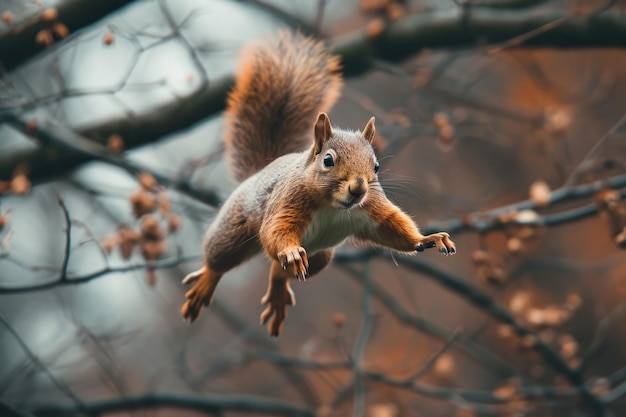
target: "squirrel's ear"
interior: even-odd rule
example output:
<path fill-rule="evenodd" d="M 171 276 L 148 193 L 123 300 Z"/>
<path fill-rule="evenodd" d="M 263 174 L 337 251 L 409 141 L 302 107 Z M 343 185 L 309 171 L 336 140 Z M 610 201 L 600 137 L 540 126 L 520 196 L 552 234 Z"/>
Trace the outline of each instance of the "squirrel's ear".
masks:
<path fill-rule="evenodd" d="M 327 140 L 333 135 L 332 128 L 330 120 L 327 114 L 323 112 L 320 112 L 314 126 L 315 146 L 315 154 L 319 154 Z"/>
<path fill-rule="evenodd" d="M 371 143 L 373 143 L 375 135 L 375 118 L 371 117 L 362 132 L 362 135 Z"/>

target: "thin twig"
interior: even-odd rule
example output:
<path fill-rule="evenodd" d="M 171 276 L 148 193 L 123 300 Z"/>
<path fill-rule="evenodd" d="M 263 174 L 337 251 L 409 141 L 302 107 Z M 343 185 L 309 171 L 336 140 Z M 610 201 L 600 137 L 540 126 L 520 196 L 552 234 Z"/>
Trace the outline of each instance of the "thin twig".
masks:
<path fill-rule="evenodd" d="M 14 338 L 24 352 L 35 366 L 41 370 L 58 390 L 74 402 L 78 409 L 79 410 L 83 410 L 84 405 L 80 398 L 73 392 L 69 386 L 56 378 L 50 370 L 28 346 L 18 333 L 4 317 L 1 313 L 0 316 L 0 323 Z"/>
<path fill-rule="evenodd" d="M 354 398 L 353 417 L 360 417 L 364 414 L 365 408 L 365 388 L 363 374 L 364 352 L 371 333 L 373 329 L 375 317 L 371 309 L 371 297 L 372 289 L 371 285 L 372 281 L 370 263 L 364 260 L 362 273 L 363 281 L 362 288 L 363 292 L 361 300 L 362 324 L 353 349 L 354 394 Z"/>
<path fill-rule="evenodd" d="M 209 395 L 195 396 L 173 393 L 148 393 L 143 395 L 128 396 L 85 403 L 81 408 L 65 405 L 34 405 L 30 407 L 35 415 L 42 417 L 51 416 L 62 417 L 62 416 L 91 415 L 97 416 L 125 411 L 143 410 L 165 408 L 174 408 L 184 410 L 193 410 L 219 416 L 222 412 L 234 412 L 292 417 L 315 417 L 314 411 L 284 402 L 258 396 L 240 395 L 225 395 L 213 396 Z"/>
<path fill-rule="evenodd" d="M 71 250 L 71 229 L 72 223 L 70 217 L 69 212 L 66 206 L 63 198 L 60 192 L 57 196 L 57 201 L 63 212 L 66 225 L 65 232 L 65 244 L 64 255 L 61 270 L 60 281 L 62 282 L 67 280 L 67 272 Z"/>
<path fill-rule="evenodd" d="M 61 279 L 61 274 L 57 277 L 45 282 L 27 286 L 18 287 L 0 286 L 0 294 L 35 292 L 61 286 L 83 284 L 98 278 L 109 274 L 131 272 L 141 270 L 154 270 L 171 268 L 187 262 L 198 261 L 201 259 L 201 255 L 187 255 L 161 259 L 156 261 L 139 264 L 126 265 L 118 267 L 106 267 L 96 271 L 87 274 L 74 277 L 68 276 L 65 280 Z"/>
<path fill-rule="evenodd" d="M 583 158 L 564 183 L 563 186 L 566 187 L 575 185 L 579 180 L 582 175 L 589 167 L 591 161 L 598 156 L 601 151 L 608 142 L 608 141 L 619 129 L 626 121 L 626 112 L 593 146 Z"/>
<path fill-rule="evenodd" d="M 501 306 L 489 295 L 477 287 L 431 264 L 413 258 L 403 257 L 397 257 L 398 263 L 415 271 L 422 272 L 424 276 L 433 280 L 469 302 L 495 319 L 510 326 L 520 338 L 529 337 L 533 343 L 532 347 L 544 359 L 545 363 L 561 374 L 577 388 L 588 402 L 595 409 L 603 406 L 591 391 L 585 388 L 583 376 L 578 370 L 572 369 L 554 349 L 543 341 L 534 331 L 528 328 L 508 312 L 505 308 Z M 350 254 L 346 252 L 337 254 L 334 259 L 336 263 L 361 261 L 381 256 L 381 252 L 373 249 L 364 249 L 366 250 L 355 251 Z"/>

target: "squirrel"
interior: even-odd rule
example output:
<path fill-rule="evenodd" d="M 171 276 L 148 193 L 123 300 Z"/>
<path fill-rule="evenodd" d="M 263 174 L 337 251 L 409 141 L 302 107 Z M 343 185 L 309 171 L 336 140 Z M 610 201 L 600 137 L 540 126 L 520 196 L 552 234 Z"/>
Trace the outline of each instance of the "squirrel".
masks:
<path fill-rule="evenodd" d="M 436 247 L 445 255 L 456 253 L 455 245 L 445 231 L 423 236 L 414 221 L 387 198 L 378 180 L 379 164 L 372 145 L 375 135 L 375 118 L 371 118 L 361 132 L 334 128 L 325 110 L 332 106 L 338 97 L 342 82 L 339 59 L 326 51 L 321 43 L 299 34 L 282 32 L 273 39 L 244 48 L 234 88 L 228 97 L 224 138 L 226 158 L 234 176 L 240 183 L 221 207 L 206 232 L 203 244 L 203 267 L 185 277 L 182 284 L 193 284 L 181 309 L 183 318 L 195 321 L 204 307 L 210 304 L 216 287 L 222 275 L 263 250 L 271 261 L 268 290 L 260 302 L 267 306 L 260 316 L 262 324 L 268 323 L 270 336 L 278 336 L 287 315 L 287 305 L 296 305 L 289 279 L 303 280 L 320 272 L 331 262 L 336 247 L 350 236 L 403 253 L 421 252 L 426 248 Z"/>

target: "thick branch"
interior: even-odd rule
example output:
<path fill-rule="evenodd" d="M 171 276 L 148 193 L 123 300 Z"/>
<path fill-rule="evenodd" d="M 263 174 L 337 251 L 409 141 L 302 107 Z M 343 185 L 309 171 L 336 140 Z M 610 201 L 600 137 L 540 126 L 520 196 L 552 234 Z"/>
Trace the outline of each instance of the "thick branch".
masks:
<path fill-rule="evenodd" d="M 565 12 L 513 11 L 477 7 L 466 10 L 433 11 L 411 16 L 389 25 L 388 29 L 373 43 L 363 31 L 332 40 L 329 47 L 341 56 L 346 74 L 361 72 L 369 68 L 374 58 L 403 59 L 425 47 L 445 48 L 460 46 L 473 46 L 480 42 L 502 42 L 525 33 L 543 25 L 568 16 Z M 187 127 L 213 114 L 223 110 L 227 93 L 234 79 L 230 76 L 212 81 L 191 95 L 183 97 L 134 117 L 120 117 L 80 130 L 81 134 L 102 142 L 113 133 L 121 134 L 128 148 L 156 141 L 163 136 Z M 604 13 L 596 16 L 569 20 L 558 27 L 528 41 L 527 45 L 558 47 L 608 46 L 626 47 L 626 16 L 614 13 Z M 89 159 L 68 151 L 60 158 L 54 147 L 45 147 L 20 154 L 0 157 L 0 178 L 8 178 L 18 164 L 27 163 L 32 167 L 32 177 L 48 178 L 64 173 Z"/>
<path fill-rule="evenodd" d="M 315 417 L 314 411 L 279 401 L 257 396 L 238 395 L 202 396 L 193 396 L 171 393 L 155 393 L 136 396 L 132 396 L 92 402 L 83 404 L 81 408 L 70 405 L 42 405 L 32 407 L 32 413 L 36 416 L 42 417 L 51 416 L 57 417 L 83 415 L 102 415 L 127 411 L 167 408 L 173 408 L 199 411 L 220 416 L 224 412 L 236 412 L 279 416 L 300 417 Z"/>
<path fill-rule="evenodd" d="M 565 186 L 551 192 L 548 203 L 544 206 L 540 206 L 531 199 L 525 200 L 483 212 L 476 212 L 460 218 L 451 219 L 439 222 L 432 222 L 421 230 L 426 234 L 434 233 L 444 229 L 449 233 L 457 233 L 465 231 L 473 231 L 484 232 L 515 224 L 535 226 L 553 226 L 573 221 L 594 215 L 598 212 L 597 204 L 590 204 L 574 209 L 563 212 L 538 217 L 533 221 L 522 221 L 518 222 L 508 221 L 504 224 L 499 220 L 501 216 L 519 212 L 523 210 L 535 210 L 549 206 L 553 206 L 565 202 L 585 198 L 589 198 L 603 189 L 610 189 L 619 190 L 626 187 L 626 174 L 617 176 L 611 178 L 577 186 Z M 622 197 L 626 197 L 626 189 L 621 192 Z"/>
<path fill-rule="evenodd" d="M 22 21 L 18 21 L 7 30 L 0 34 L 0 60 L 6 69 L 13 68 L 41 51 L 42 47 L 35 42 L 37 32 L 45 26 L 40 18 L 41 8 Z M 58 15 L 58 21 L 64 23 L 72 33 L 94 22 L 121 7 L 131 2 L 133 0 L 111 0 L 94 2 L 90 0 L 66 0 L 59 3 L 57 7 Z"/>
<path fill-rule="evenodd" d="M 150 173 L 157 181 L 161 185 L 172 188 L 197 200 L 212 206 L 218 206 L 221 202 L 219 198 L 214 192 L 197 188 L 186 178 L 173 178 L 149 167 L 109 151 L 105 146 L 87 139 L 64 127 L 55 125 L 47 121 L 37 121 L 37 128 L 31 131 L 28 120 L 24 116 L 10 115 L 6 120 L 11 126 L 27 135 L 35 137 L 44 148 L 54 148 L 57 152 L 50 157 L 65 160 L 68 154 L 83 160 L 96 159 L 121 168 L 134 175 L 144 172 Z M 33 170 L 39 170 L 38 166 Z"/>
<path fill-rule="evenodd" d="M 526 8 L 547 2 L 549 0 L 468 0 L 458 3 L 473 7 L 485 7 L 497 9 L 509 9 Z"/>

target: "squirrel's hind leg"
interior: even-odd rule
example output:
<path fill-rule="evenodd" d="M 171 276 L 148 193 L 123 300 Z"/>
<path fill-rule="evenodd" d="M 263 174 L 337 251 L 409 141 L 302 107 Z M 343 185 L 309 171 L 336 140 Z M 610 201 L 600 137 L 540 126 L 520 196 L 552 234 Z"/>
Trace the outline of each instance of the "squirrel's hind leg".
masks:
<path fill-rule="evenodd" d="M 192 288 L 185 294 L 187 300 L 183 305 L 181 309 L 181 313 L 184 319 L 188 319 L 192 322 L 198 318 L 203 306 L 208 306 L 212 300 L 215 289 L 223 273 L 218 273 L 205 265 L 204 267 L 187 275 L 182 282 L 184 284 L 194 283 Z"/>
<path fill-rule="evenodd" d="M 287 316 L 287 305 L 295 305 L 295 297 L 289 282 L 293 275 L 288 271 L 284 270 L 278 261 L 273 261 L 271 265 L 270 272 L 268 289 L 261 301 L 262 304 L 267 306 L 260 316 L 261 323 L 265 325 L 271 317 L 271 320 L 268 325 L 268 330 L 271 336 L 278 336 L 283 327 L 283 323 Z M 334 254 L 334 249 L 330 249 L 319 251 L 309 258 L 309 277 L 323 270 L 330 262 Z"/>

